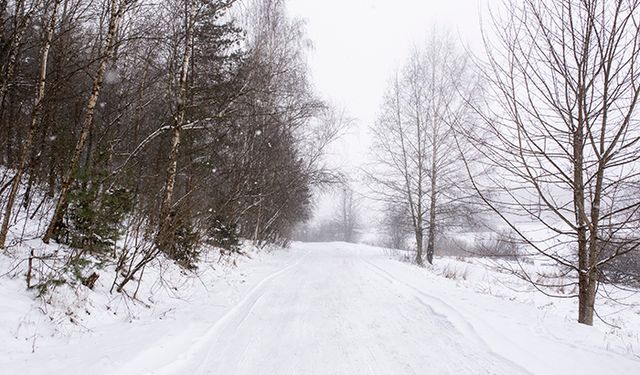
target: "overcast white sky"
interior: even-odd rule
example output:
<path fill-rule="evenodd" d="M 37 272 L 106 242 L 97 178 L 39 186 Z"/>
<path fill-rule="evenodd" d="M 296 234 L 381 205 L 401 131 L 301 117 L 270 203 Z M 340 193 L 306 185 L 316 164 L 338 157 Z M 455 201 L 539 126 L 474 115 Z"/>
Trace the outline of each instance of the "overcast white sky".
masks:
<path fill-rule="evenodd" d="M 338 106 L 343 107 L 356 122 L 351 132 L 335 145 L 333 159 L 346 169 L 354 170 L 366 160 L 369 144 L 368 127 L 375 121 L 386 85 L 395 70 L 401 66 L 412 47 L 421 43 L 434 28 L 448 31 L 462 43 L 473 49 L 481 47 L 479 13 L 486 14 L 487 0 L 287 0 L 289 15 L 306 20 L 308 38 L 313 42 L 314 48 L 309 54 L 309 62 L 313 81 L 317 90 L 325 99 Z M 325 217 L 331 212 L 331 205 L 325 197 L 319 207 L 319 217 Z"/>
<path fill-rule="evenodd" d="M 321 95 L 334 104 L 345 108 L 348 114 L 356 119 L 356 128 L 337 147 L 338 158 L 351 166 L 357 166 L 365 159 L 368 146 L 367 128 L 375 121 L 386 84 L 393 73 L 402 63 L 413 45 L 420 43 L 434 27 L 447 30 L 464 43 L 472 47 L 480 45 L 479 11 L 486 13 L 486 0 L 287 0 L 289 15 L 306 20 L 308 37 L 314 44 L 309 59 L 313 82 Z"/>

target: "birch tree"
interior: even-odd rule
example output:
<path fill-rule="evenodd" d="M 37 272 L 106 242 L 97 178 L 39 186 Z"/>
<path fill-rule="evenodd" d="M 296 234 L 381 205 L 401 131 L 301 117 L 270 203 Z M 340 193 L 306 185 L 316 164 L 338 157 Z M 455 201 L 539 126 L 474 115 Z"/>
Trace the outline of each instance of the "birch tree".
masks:
<path fill-rule="evenodd" d="M 476 187 L 487 186 L 497 191 L 493 196 L 482 195 L 486 203 L 534 250 L 573 272 L 579 305 L 578 322 L 593 325 L 594 308 L 602 267 L 617 257 L 636 250 L 640 242 L 637 232 L 637 214 L 640 202 L 631 188 L 639 183 L 640 133 L 637 108 L 640 90 L 640 0 L 546 0 L 504 1 L 504 10 L 495 12 L 493 17 L 495 37 L 486 38 L 488 61 L 482 68 L 492 88 L 490 107 L 494 110 L 484 114 L 484 127 L 489 135 L 486 142 L 476 144 L 496 171 L 496 176 L 489 181 L 475 178 Z M 524 218 L 549 234 L 542 240 L 523 224 Z"/>
<path fill-rule="evenodd" d="M 46 244 L 54 237 L 62 219 L 67 203 L 69 189 L 74 180 L 74 176 L 77 169 L 80 158 L 85 149 L 85 145 L 93 124 L 94 115 L 99 96 L 103 85 L 105 73 L 108 65 L 114 52 L 118 30 L 123 17 L 126 11 L 136 0 L 110 0 L 108 4 L 109 16 L 109 20 L 103 47 L 101 50 L 97 70 L 93 79 L 91 91 L 90 95 L 86 103 L 85 112 L 81 128 L 73 154 L 62 181 L 54 212 L 42 239 Z"/>
<path fill-rule="evenodd" d="M 188 76 L 190 68 L 190 61 L 193 48 L 195 17 L 196 8 L 194 2 L 190 0 L 184 0 L 184 39 L 179 74 L 178 91 L 176 101 L 177 104 L 171 129 L 171 135 L 170 148 L 167 166 L 166 179 L 164 186 L 164 194 L 160 208 L 160 213 L 158 235 L 156 242 L 158 246 L 166 251 L 170 241 L 170 233 L 172 229 L 171 208 L 173 201 L 174 188 L 176 179 L 178 156 L 179 151 L 183 124 L 184 126 L 187 104 L 187 92 Z"/>
<path fill-rule="evenodd" d="M 355 242 L 360 223 L 360 203 L 353 188 L 352 188 L 347 181 L 340 186 L 339 199 L 337 206 L 337 216 L 333 219 L 339 227 L 342 236 L 341 240 L 347 242 Z"/>
<path fill-rule="evenodd" d="M 7 111 L 11 97 L 11 90 L 16 78 L 16 74 L 19 64 L 19 57 L 24 47 L 24 39 L 28 29 L 32 24 L 33 17 L 40 5 L 40 0 L 31 1 L 23 0 L 15 0 L 12 5 L 13 11 L 10 16 L 7 12 L 10 8 L 6 2 L 2 4 L 2 31 L 7 32 L 8 37 L 0 48 L 0 134 L 4 134 L 6 164 L 13 166 L 15 149 L 14 144 L 14 139 L 15 125 L 11 119 L 7 118 L 8 114 Z M 3 18 L 6 14 L 7 18 Z"/>
<path fill-rule="evenodd" d="M 18 192 L 21 180 L 31 153 L 35 135 L 41 119 L 43 102 L 45 95 L 46 82 L 49 52 L 56 24 L 58 9 L 63 0 L 54 0 L 50 5 L 46 24 L 47 26 L 42 44 L 40 56 L 40 64 L 38 82 L 31 117 L 31 123 L 26 138 L 23 142 L 23 145 L 19 160 L 7 200 L 4 213 L 0 227 L 0 248 L 4 247 L 7 235 L 12 212 Z"/>
<path fill-rule="evenodd" d="M 462 161 L 453 134 L 468 126 L 467 116 L 470 111 L 467 103 L 476 85 L 467 63 L 468 59 L 457 50 L 451 38 L 446 34 L 433 33 L 422 48 L 416 48 L 410 56 L 403 71 L 395 76 L 386 94 L 379 118 L 373 129 L 376 160 L 379 166 L 369 173 L 379 199 L 398 207 L 404 207 L 413 232 L 416 249 L 416 264 L 423 265 L 423 254 L 428 262 L 432 264 L 439 228 L 456 222 L 459 208 L 468 204 L 471 188 L 466 182 Z M 426 249 L 424 245 L 425 234 L 427 238 Z"/>

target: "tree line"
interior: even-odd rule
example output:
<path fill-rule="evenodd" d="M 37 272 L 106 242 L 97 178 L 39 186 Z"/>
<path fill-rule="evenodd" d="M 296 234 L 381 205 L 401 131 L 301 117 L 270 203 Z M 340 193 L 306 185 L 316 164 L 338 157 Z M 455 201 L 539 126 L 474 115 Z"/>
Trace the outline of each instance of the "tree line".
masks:
<path fill-rule="evenodd" d="M 40 286 L 58 277 L 37 274 L 36 262 L 56 264 L 61 273 L 80 264 L 104 262 L 117 265 L 114 287 L 119 290 L 142 273 L 146 264 L 163 254 L 187 268 L 195 267 L 204 243 L 238 252 L 239 238 L 251 239 L 257 244 L 286 243 L 295 224 L 309 216 L 312 186 L 334 178 L 322 164 L 322 153 L 339 131 L 340 115 L 313 92 L 309 81 L 305 57 L 308 46 L 301 21 L 288 18 L 282 0 L 258 0 L 240 3 L 233 0 L 4 0 L 0 2 L 0 162 L 3 167 L 0 177 L 0 246 L 6 253 L 24 240 L 18 218 L 41 218 L 38 234 L 44 243 L 57 243 L 77 249 L 63 254 L 46 247 L 32 248 L 28 263 L 27 285 Z"/>

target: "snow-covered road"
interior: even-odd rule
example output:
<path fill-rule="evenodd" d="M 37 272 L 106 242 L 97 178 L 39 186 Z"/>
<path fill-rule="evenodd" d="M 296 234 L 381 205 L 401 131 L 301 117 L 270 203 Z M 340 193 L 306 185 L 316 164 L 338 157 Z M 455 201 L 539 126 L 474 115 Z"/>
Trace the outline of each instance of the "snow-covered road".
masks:
<path fill-rule="evenodd" d="M 431 297 L 404 284 L 371 262 L 369 254 L 363 254 L 361 249 L 335 244 L 323 244 L 304 249 L 307 253 L 298 261 L 262 285 L 218 324 L 205 350 L 194 352 L 185 364 L 175 364 L 166 369 L 166 373 L 185 374 L 468 374 L 521 374 L 527 372 L 507 359 L 494 353 L 470 330 L 460 331 L 448 317 L 437 312 L 431 307 Z"/>
<path fill-rule="evenodd" d="M 403 263 L 379 248 L 341 243 L 318 244 L 294 244 L 291 250 L 278 252 L 260 262 L 254 262 L 242 272 L 242 282 L 231 288 L 218 282 L 207 293 L 206 298 L 199 296 L 175 308 L 168 318 L 96 325 L 90 334 L 71 339 L 66 343 L 51 341 L 31 355 L 13 354 L 0 362 L 0 373 L 9 368 L 8 374 L 175 375 L 210 374 L 346 374 L 541 374 L 640 374 L 640 357 L 608 344 L 607 333 L 597 328 L 582 326 L 564 317 L 549 314 L 532 306 L 476 292 L 411 264 Z M 235 297 L 226 299 L 223 291 L 235 290 Z"/>

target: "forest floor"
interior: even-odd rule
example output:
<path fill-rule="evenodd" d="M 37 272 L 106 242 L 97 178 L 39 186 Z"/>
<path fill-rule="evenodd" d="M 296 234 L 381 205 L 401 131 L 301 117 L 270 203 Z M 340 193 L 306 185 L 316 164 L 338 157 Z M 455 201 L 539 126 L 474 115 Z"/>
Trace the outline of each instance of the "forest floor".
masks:
<path fill-rule="evenodd" d="M 113 319 L 114 302 L 98 292 L 87 299 L 92 307 L 76 318 L 86 329 L 82 332 L 35 334 L 31 336 L 22 332 L 28 324 L 44 327 L 46 322 L 35 323 L 35 312 L 18 322 L 14 320 L 33 300 L 30 296 L 16 297 L 18 280 L 0 279 L 0 301 L 12 304 L 0 316 L 0 369 L 2 374 L 133 374 L 568 374 L 640 374 L 640 307 L 629 303 L 613 322 L 624 327 L 613 328 L 600 322 L 591 328 L 574 322 L 575 301 L 554 299 L 504 283 L 504 276 L 471 261 L 450 259 L 440 260 L 441 266 L 422 268 L 398 260 L 398 253 L 374 247 L 342 243 L 295 244 L 288 250 L 258 255 L 222 272 L 219 266 L 215 277 L 202 277 L 190 285 L 192 292 L 153 302 L 143 289 L 140 294 L 150 300 L 141 312 L 132 306 L 129 313 Z M 603 304 L 600 310 L 606 314 L 620 308 Z"/>

